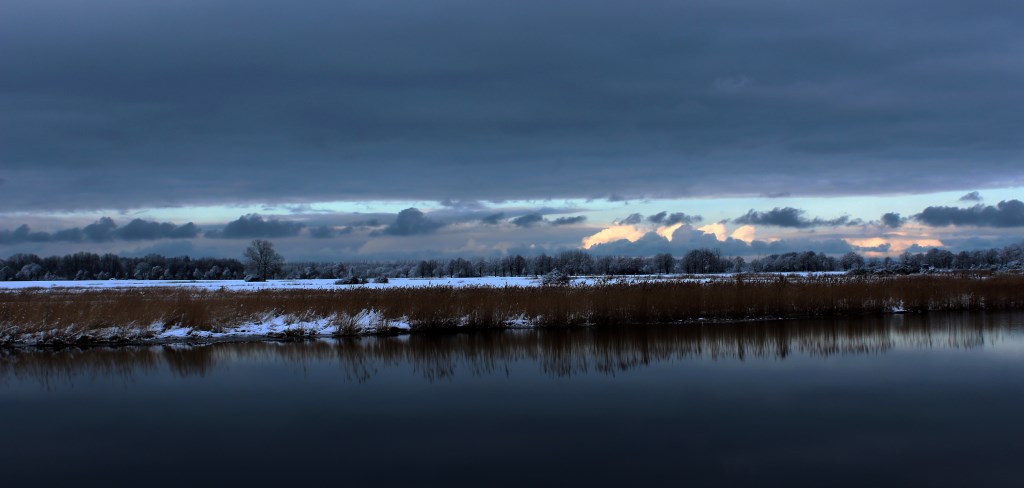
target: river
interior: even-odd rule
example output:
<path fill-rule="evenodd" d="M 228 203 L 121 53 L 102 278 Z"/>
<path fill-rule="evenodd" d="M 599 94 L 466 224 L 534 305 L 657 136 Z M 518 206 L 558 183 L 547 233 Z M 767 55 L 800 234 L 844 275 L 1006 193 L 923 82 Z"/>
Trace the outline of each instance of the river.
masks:
<path fill-rule="evenodd" d="M 0 350 L 0 417 L 4 423 L 0 454 L 5 486 L 190 486 L 194 485 L 383 486 L 730 486 L 1020 486 L 1024 472 L 1024 314 L 960 313 L 674 326 L 521 330 L 286 342 L 237 342 L 121 347 Z"/>

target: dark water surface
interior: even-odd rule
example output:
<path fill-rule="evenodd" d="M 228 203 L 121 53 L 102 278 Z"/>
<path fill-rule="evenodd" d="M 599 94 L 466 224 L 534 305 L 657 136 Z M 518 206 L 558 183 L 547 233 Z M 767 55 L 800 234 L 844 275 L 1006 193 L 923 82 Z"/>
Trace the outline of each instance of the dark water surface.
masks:
<path fill-rule="evenodd" d="M 729 486 L 1024 486 L 1024 314 L 931 314 L 869 319 L 787 321 L 722 325 L 494 332 L 287 343 L 233 343 L 48 351 L 0 350 L 0 465 L 4 486 L 193 486 L 197 485 L 420 486 Z"/>

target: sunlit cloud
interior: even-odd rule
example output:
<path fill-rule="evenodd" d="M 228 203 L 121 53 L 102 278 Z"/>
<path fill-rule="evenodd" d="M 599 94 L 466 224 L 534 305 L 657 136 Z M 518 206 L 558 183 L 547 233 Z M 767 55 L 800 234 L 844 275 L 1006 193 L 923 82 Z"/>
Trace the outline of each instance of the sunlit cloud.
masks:
<path fill-rule="evenodd" d="M 673 238 L 674 233 L 685 224 L 681 222 L 668 226 L 662 226 L 657 228 L 655 232 L 667 240 L 671 242 Z"/>
<path fill-rule="evenodd" d="M 732 238 L 735 239 L 750 243 L 754 241 L 756 237 L 756 227 L 752 225 L 745 225 L 736 229 L 731 235 Z"/>
<path fill-rule="evenodd" d="M 633 225 L 613 225 L 583 239 L 582 242 L 584 248 L 589 249 L 595 245 L 607 243 L 625 239 L 631 242 L 635 242 L 644 236 L 645 232 Z"/>
<path fill-rule="evenodd" d="M 727 241 L 728 232 L 725 225 L 722 223 L 713 223 L 702 226 L 697 229 L 707 234 L 714 234 L 717 240 L 722 241 Z"/>

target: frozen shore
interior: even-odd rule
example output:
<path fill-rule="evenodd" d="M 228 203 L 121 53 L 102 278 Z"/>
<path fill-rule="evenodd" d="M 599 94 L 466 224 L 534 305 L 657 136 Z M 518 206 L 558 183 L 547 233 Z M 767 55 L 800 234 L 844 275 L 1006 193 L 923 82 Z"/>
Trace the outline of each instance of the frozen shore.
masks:
<path fill-rule="evenodd" d="M 860 316 L 939 311 L 1024 310 L 1024 298 L 1019 293 L 1024 276 L 1015 274 L 979 275 L 924 275 L 904 277 L 865 277 L 826 275 L 796 276 L 761 275 L 745 276 L 628 277 L 624 279 L 578 278 L 570 285 L 544 286 L 528 278 L 420 280 L 417 287 L 398 279 L 386 284 L 338 285 L 329 280 L 282 281 L 263 283 L 236 282 L 244 288 L 210 287 L 204 282 L 57 282 L 44 286 L 0 287 L 0 346 L 25 346 L 112 343 L 146 343 L 345 336 L 509 328 L 714 323 L 787 318 Z"/>

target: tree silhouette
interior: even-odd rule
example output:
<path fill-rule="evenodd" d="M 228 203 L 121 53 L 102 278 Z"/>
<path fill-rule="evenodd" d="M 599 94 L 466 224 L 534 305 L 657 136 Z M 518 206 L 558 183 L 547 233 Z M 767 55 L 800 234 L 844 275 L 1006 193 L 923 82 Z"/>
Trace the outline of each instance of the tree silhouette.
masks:
<path fill-rule="evenodd" d="M 246 268 L 250 275 L 247 279 L 252 280 L 264 281 L 269 278 L 280 272 L 284 261 L 283 257 L 275 251 L 272 243 L 266 240 L 255 239 L 245 251 L 244 256 L 246 259 Z"/>

